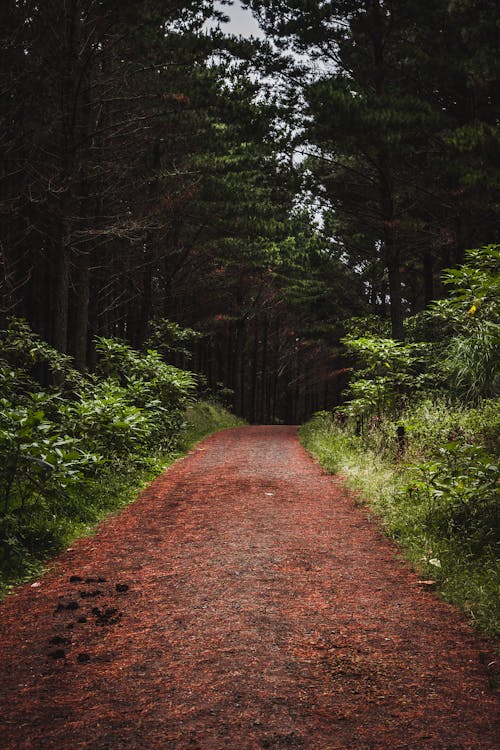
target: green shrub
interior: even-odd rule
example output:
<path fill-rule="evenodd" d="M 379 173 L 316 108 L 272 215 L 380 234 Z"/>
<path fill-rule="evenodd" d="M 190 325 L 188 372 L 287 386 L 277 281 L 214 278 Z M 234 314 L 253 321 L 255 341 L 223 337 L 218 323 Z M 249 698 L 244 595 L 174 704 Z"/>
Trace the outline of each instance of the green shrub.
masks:
<path fill-rule="evenodd" d="M 483 447 L 457 442 L 453 442 L 438 448 L 436 459 L 411 467 L 417 478 L 403 489 L 416 504 L 423 504 L 425 508 L 425 516 L 422 520 L 425 529 L 441 538 L 454 538 L 472 548 L 480 549 L 489 544 L 494 544 L 498 535 L 499 516 L 498 493 L 497 483 L 499 474 L 499 464 Z"/>
<path fill-rule="evenodd" d="M 76 401 L 61 406 L 61 416 L 70 434 L 83 443 L 92 452 L 105 456 L 107 460 L 141 451 L 150 429 L 147 418 L 141 409 L 130 404 L 129 395 L 126 389 L 110 380 L 105 380 L 95 384 L 92 395 L 80 396 Z"/>
<path fill-rule="evenodd" d="M 432 354 L 432 345 L 428 343 L 411 343 L 407 344 L 391 339 L 376 337 L 362 337 L 358 338 L 346 337 L 343 342 L 349 353 L 355 355 L 357 365 L 347 389 L 347 403 L 342 406 L 341 412 L 356 423 L 358 428 L 366 426 L 371 417 L 391 414 L 396 415 L 401 411 L 410 393 L 414 395 L 427 389 L 433 378 L 426 371 L 426 364 Z"/>
<path fill-rule="evenodd" d="M 421 575 L 438 581 L 441 596 L 463 608 L 477 625 L 488 634 L 497 635 L 500 631 L 498 600 L 500 577 L 497 550 L 499 539 L 498 463 L 493 457 L 498 446 L 499 402 L 487 401 L 474 408 L 452 405 L 439 398 L 434 402 L 427 398 L 402 414 L 401 423 L 405 425 L 407 445 L 403 455 L 398 454 L 395 430 L 398 423 L 385 417 L 374 421 L 359 435 L 353 434 L 351 425 L 332 413 L 321 412 L 300 429 L 302 442 L 328 472 L 339 474 L 358 494 L 359 501 L 370 503 L 387 533 L 398 542 Z"/>
<path fill-rule="evenodd" d="M 5 514 L 17 509 L 27 513 L 44 506 L 53 511 L 60 505 L 65 503 L 72 488 L 81 483 L 86 472 L 90 467 L 94 468 L 99 461 L 99 457 L 82 449 L 79 440 L 69 436 L 61 431 L 61 426 L 47 419 L 42 409 L 22 406 L 14 406 L 4 398 L 0 403 L 0 454 L 2 458 L 0 473 L 1 500 Z"/>
<path fill-rule="evenodd" d="M 438 364 L 438 368 L 446 379 L 452 393 L 471 403 L 478 403 L 481 399 L 498 396 L 500 387 L 500 373 L 498 351 L 500 340 L 500 245 L 491 245 L 467 251 L 465 263 L 460 268 L 448 269 L 443 273 L 443 281 L 449 288 L 449 297 L 432 303 L 426 313 L 428 320 L 442 324 L 447 334 Z"/>
<path fill-rule="evenodd" d="M 123 342 L 101 338 L 97 342 L 99 368 L 96 374 L 81 374 L 74 369 L 71 358 L 58 352 L 32 332 L 23 320 L 14 319 L 0 335 L 0 386 L 3 392 L 0 407 L 0 573 L 11 575 L 28 571 L 37 561 L 58 550 L 79 525 L 94 522 L 106 508 L 116 507 L 117 500 L 143 477 L 158 473 L 165 462 L 163 455 L 181 443 L 186 405 L 191 401 L 195 383 L 193 375 L 166 364 L 157 351 L 138 352 Z"/>
<path fill-rule="evenodd" d="M 40 390 L 40 375 L 44 378 L 44 390 L 59 393 L 70 393 L 85 386 L 85 377 L 74 368 L 71 357 L 59 352 L 33 332 L 25 320 L 12 317 L 7 328 L 0 332 L 0 359 L 5 367 L 10 367 L 16 374 L 15 392 L 17 396 L 27 392 Z"/>
<path fill-rule="evenodd" d="M 99 370 L 103 375 L 113 379 L 126 390 L 129 403 L 141 410 L 147 425 L 147 433 L 144 437 L 144 445 L 149 448 L 164 449 L 173 447 L 182 427 L 184 410 L 194 395 L 196 383 L 194 375 L 165 363 L 159 352 L 152 350 L 142 353 L 134 350 L 125 343 L 110 339 L 98 338 L 96 345 L 99 356 Z"/>

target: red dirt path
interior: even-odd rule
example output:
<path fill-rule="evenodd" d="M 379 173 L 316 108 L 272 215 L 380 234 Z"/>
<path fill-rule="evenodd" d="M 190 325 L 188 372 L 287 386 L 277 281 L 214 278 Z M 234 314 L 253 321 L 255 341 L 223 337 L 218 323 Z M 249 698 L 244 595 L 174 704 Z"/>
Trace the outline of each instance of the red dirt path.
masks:
<path fill-rule="evenodd" d="M 434 750 L 497 748 L 494 724 L 498 702 L 488 683 L 487 664 L 491 657 L 490 644 L 481 641 L 451 608 L 420 587 L 416 576 L 398 559 L 396 550 L 336 480 L 325 475 L 299 445 L 294 427 L 248 427 L 217 433 L 153 483 L 134 505 L 102 525 L 98 534 L 75 544 L 37 585 L 25 587 L 0 606 L 0 747 L 52 749 L 245 750 L 271 749 Z M 117 591 L 116 584 L 128 584 L 127 591 Z"/>

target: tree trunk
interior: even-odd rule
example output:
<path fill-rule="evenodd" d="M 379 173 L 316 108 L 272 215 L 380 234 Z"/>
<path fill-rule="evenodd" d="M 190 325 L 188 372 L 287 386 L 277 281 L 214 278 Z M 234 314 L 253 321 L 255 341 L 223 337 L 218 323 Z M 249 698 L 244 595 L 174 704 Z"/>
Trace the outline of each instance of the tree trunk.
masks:
<path fill-rule="evenodd" d="M 261 400 L 260 398 L 260 421 L 263 423 L 268 423 L 270 416 L 267 409 L 268 373 L 267 371 L 268 367 L 268 315 L 264 313 L 263 328 L 262 357 Z"/>
<path fill-rule="evenodd" d="M 72 344 L 71 349 L 75 360 L 75 364 L 78 369 L 82 371 L 87 367 L 88 345 L 89 317 L 90 291 L 89 253 L 81 253 L 76 264 L 75 293 L 75 300 L 74 317 L 71 335 L 71 340 Z"/>
<path fill-rule="evenodd" d="M 152 296 L 152 268 L 148 266 L 144 269 L 143 274 L 142 293 L 140 303 L 140 311 L 139 328 L 137 338 L 137 346 L 142 347 L 148 335 L 148 328 L 152 315 L 152 309 L 153 305 Z"/>
<path fill-rule="evenodd" d="M 390 301 L 391 333 L 393 338 L 400 341 L 404 341 L 403 315 L 402 300 L 402 288 L 400 268 L 400 257 L 399 248 L 395 245 L 392 237 L 388 236 L 386 239 L 386 262 L 388 273 Z"/>
<path fill-rule="evenodd" d="M 259 326 L 258 317 L 254 317 L 254 334 L 252 358 L 251 392 L 250 396 L 251 408 L 251 423 L 257 423 L 257 392 L 258 370 L 258 362 L 259 330 Z"/>
<path fill-rule="evenodd" d="M 380 207 L 383 230 L 384 251 L 389 283 L 391 326 L 392 337 L 398 340 L 404 340 L 403 323 L 401 274 L 400 269 L 401 257 L 394 233 L 394 191 L 390 144 L 384 140 L 380 145 L 378 156 L 378 175 L 380 195 Z M 386 64 L 385 60 L 386 24 L 386 18 L 379 0 L 374 0 L 371 10 L 373 54 L 373 80 L 377 96 L 383 100 L 387 95 Z"/>
<path fill-rule="evenodd" d="M 54 267 L 53 306 L 52 345 L 61 352 L 66 353 L 68 348 L 68 323 L 69 301 L 70 265 L 70 251 L 67 242 L 67 237 L 65 232 L 61 232 L 60 242 L 55 248 Z"/>
<path fill-rule="evenodd" d="M 422 261 L 423 263 L 423 275 L 424 297 L 424 306 L 427 306 L 434 298 L 434 280 L 433 276 L 434 274 L 432 253 L 427 249 L 423 251 Z"/>
<path fill-rule="evenodd" d="M 245 348 L 246 340 L 245 321 L 242 320 L 237 322 L 238 330 L 238 387 L 237 387 L 239 399 L 239 412 L 242 417 L 246 417 L 245 379 L 246 367 L 247 365 L 245 359 Z"/>

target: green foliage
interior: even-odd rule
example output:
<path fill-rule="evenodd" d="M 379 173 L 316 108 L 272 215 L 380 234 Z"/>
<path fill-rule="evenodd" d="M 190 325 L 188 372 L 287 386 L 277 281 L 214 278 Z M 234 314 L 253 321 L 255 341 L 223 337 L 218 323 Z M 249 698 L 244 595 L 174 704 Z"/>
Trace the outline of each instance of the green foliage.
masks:
<path fill-rule="evenodd" d="M 128 391 L 112 381 L 105 380 L 96 384 L 93 392 L 61 407 L 61 414 L 70 433 L 81 441 L 91 450 L 109 459 L 130 454 L 140 453 L 151 429 L 144 411 L 130 403 Z"/>
<path fill-rule="evenodd" d="M 429 358 L 431 345 L 426 343 L 413 343 L 407 344 L 387 338 L 371 337 L 352 338 L 348 336 L 342 340 L 348 351 L 356 356 L 359 368 L 349 384 L 348 391 L 348 402 L 341 410 L 346 416 L 365 421 L 374 415 L 381 416 L 382 413 L 395 413 L 400 409 L 408 394 L 424 390 L 428 385 L 429 377 L 425 370 L 425 364 Z"/>
<path fill-rule="evenodd" d="M 386 339 L 390 337 L 390 322 L 378 316 L 373 315 L 354 316 L 344 321 L 344 327 L 346 332 L 346 336 L 352 339 L 360 338 L 364 336 L 377 338 L 377 337 Z"/>
<path fill-rule="evenodd" d="M 497 550 L 499 542 L 498 505 L 498 463 L 493 457 L 498 451 L 499 403 L 483 402 L 480 407 L 451 406 L 442 400 L 434 402 L 428 399 L 403 413 L 400 421 L 405 425 L 408 444 L 405 454 L 396 460 L 395 439 L 396 423 L 384 418 L 358 437 L 337 416 L 323 411 L 301 428 L 300 435 L 305 446 L 329 472 L 339 474 L 359 495 L 360 500 L 370 502 L 388 533 L 400 544 L 421 575 L 437 580 L 442 597 L 463 607 L 474 623 L 487 633 L 497 635 L 500 631 L 497 602 L 500 579 Z"/>
<path fill-rule="evenodd" d="M 341 412 L 365 425 L 371 417 L 385 415 L 398 416 L 410 397 L 421 399 L 423 395 L 446 387 L 449 396 L 474 404 L 483 398 L 490 398 L 498 395 L 500 384 L 498 350 L 500 342 L 500 245 L 490 245 L 485 247 L 468 251 L 465 265 L 444 272 L 443 280 L 451 289 L 447 299 L 434 302 L 423 315 L 410 320 L 406 327 L 409 336 L 416 337 L 432 330 L 432 341 L 412 340 L 406 343 L 374 335 L 359 336 L 365 319 L 354 319 L 351 325 L 353 333 L 342 339 L 347 351 L 356 357 L 356 367 L 347 391 L 348 400 Z M 366 320 L 367 329 L 376 330 L 374 321 Z"/>
<path fill-rule="evenodd" d="M 65 434 L 61 426 L 47 418 L 44 412 L 36 402 L 32 408 L 24 406 L 14 406 L 3 398 L 0 402 L 0 453 L 3 459 L 0 474 L 1 497 L 5 513 L 15 507 L 27 512 L 45 503 L 53 507 L 67 499 L 67 494 L 72 487 L 79 484 L 85 471 L 95 466 L 99 459 L 96 455 L 82 451 L 79 441 Z"/>
<path fill-rule="evenodd" d="M 409 405 L 399 418 L 398 423 L 404 426 L 408 439 L 407 454 L 417 462 L 433 454 L 435 447 L 459 440 L 464 444 L 483 444 L 486 450 L 492 454 L 500 452 L 500 401 L 496 399 L 484 400 L 476 408 L 435 394 L 431 397 L 425 398 Z M 380 424 L 381 431 L 394 431 L 395 423 L 384 419 Z M 384 451 L 384 445 L 379 450 Z"/>
<path fill-rule="evenodd" d="M 500 389 L 500 370 L 498 364 L 498 355 L 500 343 L 500 327 L 488 321 L 481 322 L 475 321 L 466 333 L 454 337 L 446 351 L 446 357 L 442 364 L 448 381 L 454 392 L 471 402 L 477 402 L 482 398 L 498 396 Z"/>
<path fill-rule="evenodd" d="M 418 464 L 414 468 L 416 480 L 405 486 L 404 490 L 416 504 L 423 504 L 426 508 L 423 525 L 429 532 L 445 538 L 455 537 L 474 549 L 482 549 L 485 545 L 494 544 L 498 526 L 498 488 L 499 464 L 483 447 L 455 441 L 439 447 L 436 455 L 433 460 Z"/>
<path fill-rule="evenodd" d="M 17 393 L 36 388 L 35 370 L 45 368 L 50 377 L 51 384 L 58 389 L 82 386 L 84 381 L 80 373 L 74 369 L 71 357 L 59 352 L 33 332 L 25 319 L 11 318 L 8 327 L 0 333 L 0 364 L 8 369 L 8 364 L 12 369 L 7 377 L 11 382 L 15 371 L 16 383 L 13 390 Z M 1 373 L 0 382 L 6 383 L 5 379 L 5 373 Z"/>
<path fill-rule="evenodd" d="M 472 402 L 498 395 L 500 388 L 500 370 L 498 364 L 498 350 L 500 342 L 500 245 L 490 245 L 468 251 L 465 264 L 458 268 L 445 270 L 443 277 L 444 283 L 450 287 L 450 294 L 447 299 L 434 302 L 427 313 L 428 319 L 437 321 L 442 324 L 449 337 L 443 349 L 441 370 L 454 392 L 460 397 Z"/>
<path fill-rule="evenodd" d="M 156 350 L 140 353 L 118 340 L 99 338 L 96 343 L 99 359 L 97 375 L 83 375 L 74 369 L 70 358 L 59 353 L 33 333 L 24 321 L 13 320 L 0 337 L 0 383 L 2 387 L 0 406 L 0 571 L 9 576 L 20 574 L 45 556 L 59 550 L 75 525 L 91 522 L 120 495 L 149 467 L 158 470 L 158 458 L 181 445 L 187 404 L 191 403 L 195 385 L 194 375 L 167 364 Z M 37 377 L 51 381 L 44 389 Z M 116 492 L 103 491 L 111 483 Z M 111 478 L 117 473 L 122 479 Z"/>
<path fill-rule="evenodd" d="M 38 393 L 25 405 L 15 405 L 6 399 L 0 401 L 0 569 L 9 572 L 24 566 L 25 562 L 59 549 L 62 537 L 66 530 L 68 518 L 76 513 L 79 502 L 79 494 L 85 486 L 85 479 L 93 474 L 101 462 L 101 456 L 91 452 L 77 439 L 68 435 L 63 425 L 48 418 L 42 407 L 47 399 Z"/>
<path fill-rule="evenodd" d="M 147 343 L 149 348 L 154 349 L 164 356 L 174 353 L 181 354 L 190 360 L 191 352 L 188 345 L 202 337 L 203 334 L 190 328 L 181 326 L 175 322 L 165 319 L 159 319 L 150 322 L 150 336 Z"/>
<path fill-rule="evenodd" d="M 118 421 L 118 428 L 123 427 L 124 420 L 132 432 L 142 417 L 144 432 L 141 440 L 145 445 L 165 449 L 169 446 L 181 428 L 183 419 L 182 414 L 194 392 L 196 384 L 194 376 L 190 373 L 166 364 L 160 353 L 150 349 L 146 353 L 138 352 L 123 342 L 99 337 L 96 341 L 96 348 L 99 355 L 99 370 L 103 375 L 113 379 L 115 383 L 114 398 L 120 399 L 119 387 L 125 390 L 123 397 L 130 405 L 128 416 L 124 411 Z M 108 387 L 108 397 L 113 397 L 113 389 Z"/>

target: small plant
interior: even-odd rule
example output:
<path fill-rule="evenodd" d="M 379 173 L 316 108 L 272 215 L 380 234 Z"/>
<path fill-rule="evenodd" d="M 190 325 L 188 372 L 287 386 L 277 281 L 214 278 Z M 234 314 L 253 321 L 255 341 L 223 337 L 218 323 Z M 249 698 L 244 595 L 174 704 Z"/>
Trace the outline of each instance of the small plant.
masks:
<path fill-rule="evenodd" d="M 345 337 L 343 342 L 349 352 L 356 356 L 357 368 L 349 384 L 347 391 L 348 402 L 342 406 L 340 411 L 360 425 L 365 425 L 371 417 L 386 414 L 397 415 L 403 407 L 408 395 L 424 391 L 429 385 L 431 377 L 424 369 L 430 355 L 432 344 L 414 343 L 407 344 L 391 339 L 375 337 L 365 337 L 357 338 Z"/>
<path fill-rule="evenodd" d="M 498 523 L 498 488 L 499 464 L 481 446 L 465 444 L 455 441 L 439 448 L 436 456 L 433 460 L 417 465 L 414 469 L 418 478 L 403 489 L 415 502 L 423 502 L 426 508 L 425 526 L 440 536 L 454 537 L 471 546 L 480 548 L 495 541 Z"/>
<path fill-rule="evenodd" d="M 465 264 L 459 268 L 446 270 L 443 276 L 444 283 L 450 287 L 450 294 L 447 299 L 434 302 L 426 313 L 430 321 L 439 321 L 448 331 L 448 341 L 443 349 L 440 368 L 453 392 L 470 402 L 477 403 L 480 399 L 498 396 L 500 388 L 500 372 L 498 356 L 498 349 L 500 342 L 500 245 L 491 245 L 468 251 Z"/>
<path fill-rule="evenodd" d="M 70 434 L 85 444 L 89 450 L 109 459 L 138 452 L 149 434 L 149 424 L 141 409 L 131 404 L 126 389 L 111 381 L 105 380 L 97 384 L 92 394 L 80 397 L 74 401 L 61 406 L 61 415 Z"/>

